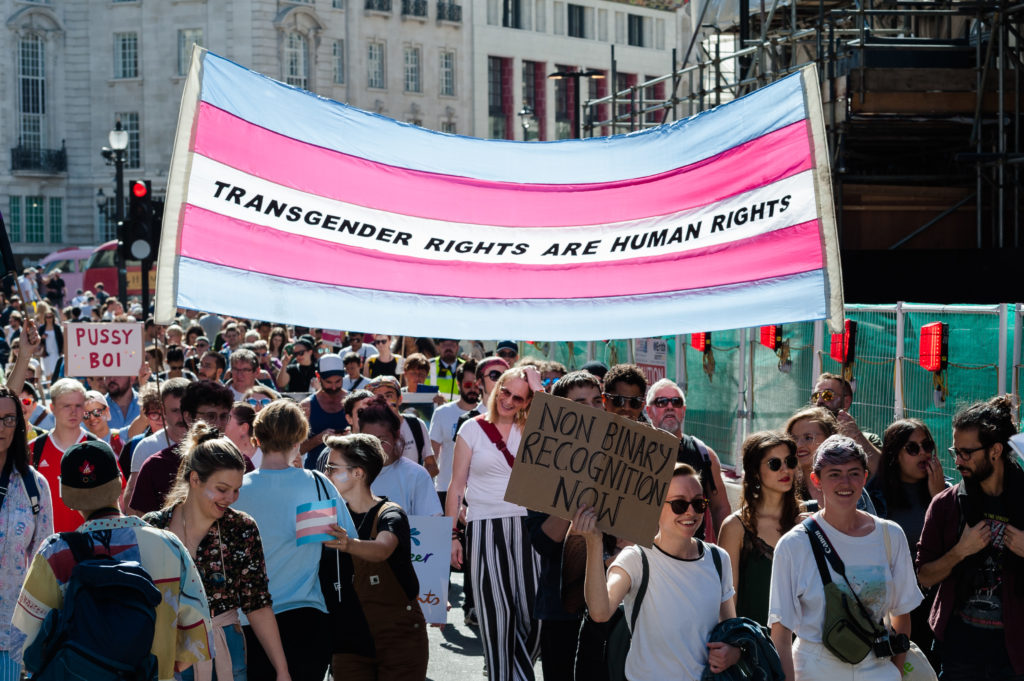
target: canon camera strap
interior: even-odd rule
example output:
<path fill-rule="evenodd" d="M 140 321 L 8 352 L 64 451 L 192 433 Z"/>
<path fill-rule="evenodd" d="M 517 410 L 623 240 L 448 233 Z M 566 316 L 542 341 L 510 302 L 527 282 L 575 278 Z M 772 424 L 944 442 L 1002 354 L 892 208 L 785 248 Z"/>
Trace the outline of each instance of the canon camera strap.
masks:
<path fill-rule="evenodd" d="M 870 622 L 874 621 L 869 610 L 864 606 L 852 585 L 846 576 L 844 563 L 825 533 L 812 517 L 808 517 L 802 523 L 808 533 L 812 549 L 823 584 L 827 586 L 832 580 L 826 562 L 843 578 L 861 611 L 862 615 Z"/>

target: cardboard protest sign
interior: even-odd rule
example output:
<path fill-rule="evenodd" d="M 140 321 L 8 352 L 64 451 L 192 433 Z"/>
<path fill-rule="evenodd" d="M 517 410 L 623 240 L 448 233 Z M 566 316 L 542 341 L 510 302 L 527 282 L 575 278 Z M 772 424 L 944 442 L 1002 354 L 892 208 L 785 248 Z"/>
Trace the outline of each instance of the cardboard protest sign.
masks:
<path fill-rule="evenodd" d="M 677 456 L 678 439 L 667 432 L 545 393 L 535 393 L 504 500 L 570 520 L 581 504 L 596 508 L 599 528 L 608 533 L 650 547 L 657 530 L 657 523 Z"/>
<path fill-rule="evenodd" d="M 634 340 L 634 348 L 635 364 L 644 373 L 648 386 L 667 376 L 667 365 L 668 345 L 666 340 L 659 338 L 640 338 Z"/>
<path fill-rule="evenodd" d="M 65 355 L 66 359 L 65 376 L 133 376 L 137 374 L 144 360 L 143 349 L 143 325 L 140 321 L 132 323 L 68 323 L 65 328 Z"/>
<path fill-rule="evenodd" d="M 411 558 L 419 582 L 420 592 L 418 600 L 427 622 L 433 624 L 442 624 L 446 623 L 451 541 L 451 519 L 443 516 L 409 516 L 411 531 Z"/>

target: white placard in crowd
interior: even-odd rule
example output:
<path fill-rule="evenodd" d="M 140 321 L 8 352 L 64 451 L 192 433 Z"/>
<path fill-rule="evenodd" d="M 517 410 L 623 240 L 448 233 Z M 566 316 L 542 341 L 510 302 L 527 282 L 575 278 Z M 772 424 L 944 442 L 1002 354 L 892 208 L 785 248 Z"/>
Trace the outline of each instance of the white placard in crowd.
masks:
<path fill-rule="evenodd" d="M 446 624 L 451 542 L 451 519 L 443 516 L 409 516 L 411 531 L 411 555 L 413 564 L 419 583 L 420 592 L 418 599 L 428 624 Z"/>
<path fill-rule="evenodd" d="M 113 323 L 68 323 L 65 328 L 65 376 L 134 376 L 138 374 L 144 360 L 143 349 L 143 326 L 142 322 Z"/>
<path fill-rule="evenodd" d="M 666 340 L 659 338 L 640 338 L 634 340 L 634 353 L 636 365 L 644 374 L 649 385 L 667 376 L 667 361 L 668 345 Z"/>

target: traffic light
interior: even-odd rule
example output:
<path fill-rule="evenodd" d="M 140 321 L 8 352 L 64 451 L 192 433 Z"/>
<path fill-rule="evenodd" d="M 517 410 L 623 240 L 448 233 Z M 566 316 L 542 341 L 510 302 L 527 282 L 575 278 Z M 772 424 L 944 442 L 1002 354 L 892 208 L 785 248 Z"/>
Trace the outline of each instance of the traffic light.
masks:
<path fill-rule="evenodd" d="M 129 183 L 129 205 L 121 236 L 121 247 L 125 260 L 143 261 L 155 258 L 160 227 L 157 207 L 151 196 L 151 184 L 149 180 L 134 180 Z"/>

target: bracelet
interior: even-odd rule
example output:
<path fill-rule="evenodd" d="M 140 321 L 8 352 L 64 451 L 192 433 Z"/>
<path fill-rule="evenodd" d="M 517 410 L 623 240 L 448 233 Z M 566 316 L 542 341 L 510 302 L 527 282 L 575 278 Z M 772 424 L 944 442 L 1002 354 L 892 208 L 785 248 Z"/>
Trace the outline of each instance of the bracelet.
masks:
<path fill-rule="evenodd" d="M 456 529 L 452 529 L 452 539 L 461 541 L 464 535 L 463 531 Z"/>

